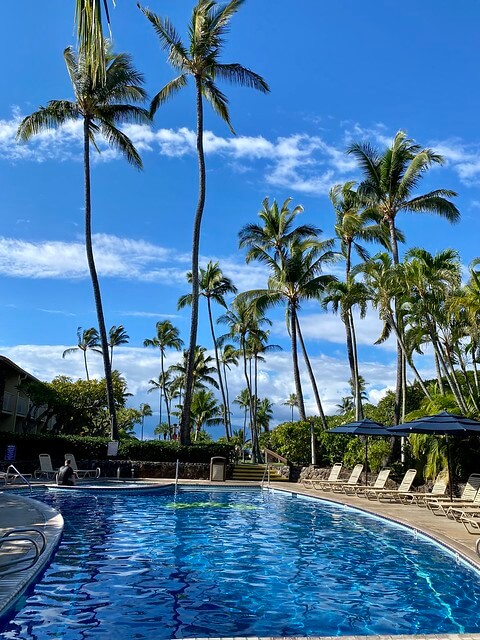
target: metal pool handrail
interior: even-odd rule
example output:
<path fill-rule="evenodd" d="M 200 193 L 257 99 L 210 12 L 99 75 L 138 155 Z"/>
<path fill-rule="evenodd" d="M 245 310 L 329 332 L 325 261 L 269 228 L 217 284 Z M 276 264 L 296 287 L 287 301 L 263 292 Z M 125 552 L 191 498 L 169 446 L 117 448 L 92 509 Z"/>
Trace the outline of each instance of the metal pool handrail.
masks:
<path fill-rule="evenodd" d="M 26 570 L 34 566 L 46 547 L 46 538 L 44 533 L 36 528 L 32 527 L 30 528 L 18 528 L 7 531 L 0 539 L 0 546 L 6 543 L 17 542 L 21 542 L 31 544 L 34 551 L 33 557 L 29 559 L 25 554 L 21 557 L 10 560 L 7 564 L 0 568 L 0 574 L 3 576 L 13 573 L 19 570 Z M 27 533 L 33 533 L 39 536 L 41 540 L 41 546 L 31 535 L 24 535 Z M 20 569 L 16 566 L 28 562 L 30 563 Z"/>
<path fill-rule="evenodd" d="M 11 469 L 14 472 L 10 474 L 11 475 L 15 478 L 16 477 L 20 477 L 28 486 L 30 490 L 30 493 L 32 493 L 32 487 L 30 481 L 13 465 L 8 465 L 6 473 L 4 479 L 5 480 L 5 484 L 7 484 L 9 476 L 9 473 Z"/>

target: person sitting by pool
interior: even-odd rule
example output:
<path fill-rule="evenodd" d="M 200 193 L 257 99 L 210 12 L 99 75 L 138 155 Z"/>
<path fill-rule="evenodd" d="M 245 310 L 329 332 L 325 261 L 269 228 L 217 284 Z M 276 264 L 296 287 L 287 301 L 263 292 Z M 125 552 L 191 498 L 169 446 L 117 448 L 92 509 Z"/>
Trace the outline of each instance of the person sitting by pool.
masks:
<path fill-rule="evenodd" d="M 57 484 L 62 485 L 71 486 L 75 486 L 77 477 L 74 470 L 71 466 L 71 460 L 66 458 L 64 466 L 63 465 L 59 470 L 57 478 Z"/>

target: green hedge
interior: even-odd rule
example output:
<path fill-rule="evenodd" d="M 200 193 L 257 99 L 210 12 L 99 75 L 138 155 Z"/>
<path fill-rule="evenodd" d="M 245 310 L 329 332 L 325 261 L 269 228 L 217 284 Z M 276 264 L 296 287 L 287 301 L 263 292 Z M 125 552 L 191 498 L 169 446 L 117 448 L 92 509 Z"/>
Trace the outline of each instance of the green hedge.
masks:
<path fill-rule="evenodd" d="M 38 464 L 38 454 L 43 453 L 49 453 L 54 467 L 60 465 L 63 461 L 65 453 L 72 453 L 77 460 L 106 460 L 108 438 L 58 435 L 37 435 L 0 432 L 0 461 L 4 460 L 6 445 L 16 444 L 16 460 L 34 462 Z M 132 439 L 121 441 L 117 459 L 159 462 L 173 462 L 178 459 L 183 462 L 210 462 L 211 457 L 218 456 L 226 457 L 228 461 L 233 459 L 234 445 L 215 443 L 206 443 L 183 446 L 177 442 L 167 441 L 140 441 Z"/>

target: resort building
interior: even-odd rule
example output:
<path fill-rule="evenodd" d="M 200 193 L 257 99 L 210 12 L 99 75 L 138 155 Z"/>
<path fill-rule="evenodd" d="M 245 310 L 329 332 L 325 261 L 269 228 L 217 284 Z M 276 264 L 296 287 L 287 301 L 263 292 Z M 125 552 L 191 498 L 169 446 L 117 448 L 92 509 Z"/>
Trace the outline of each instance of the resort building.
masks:
<path fill-rule="evenodd" d="M 45 411 L 46 407 L 42 407 L 34 406 L 27 394 L 22 390 L 20 386 L 22 382 L 30 381 L 42 384 L 42 382 L 7 358 L 0 355 L 0 431 L 5 432 L 23 432 L 29 430 L 33 427 L 36 432 L 37 425 L 36 421 Z"/>

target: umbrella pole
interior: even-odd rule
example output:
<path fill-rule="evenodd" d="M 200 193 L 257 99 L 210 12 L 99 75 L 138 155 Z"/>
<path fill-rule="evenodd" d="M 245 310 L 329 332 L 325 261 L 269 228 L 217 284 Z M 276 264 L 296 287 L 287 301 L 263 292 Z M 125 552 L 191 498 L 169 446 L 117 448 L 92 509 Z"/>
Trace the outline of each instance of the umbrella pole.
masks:
<path fill-rule="evenodd" d="M 368 483 L 368 435 L 366 435 L 365 438 L 365 485 L 369 484 Z"/>
<path fill-rule="evenodd" d="M 450 496 L 450 500 L 453 501 L 453 480 L 451 471 L 451 467 L 450 452 L 448 434 L 446 434 L 447 457 L 448 479 Z"/>

